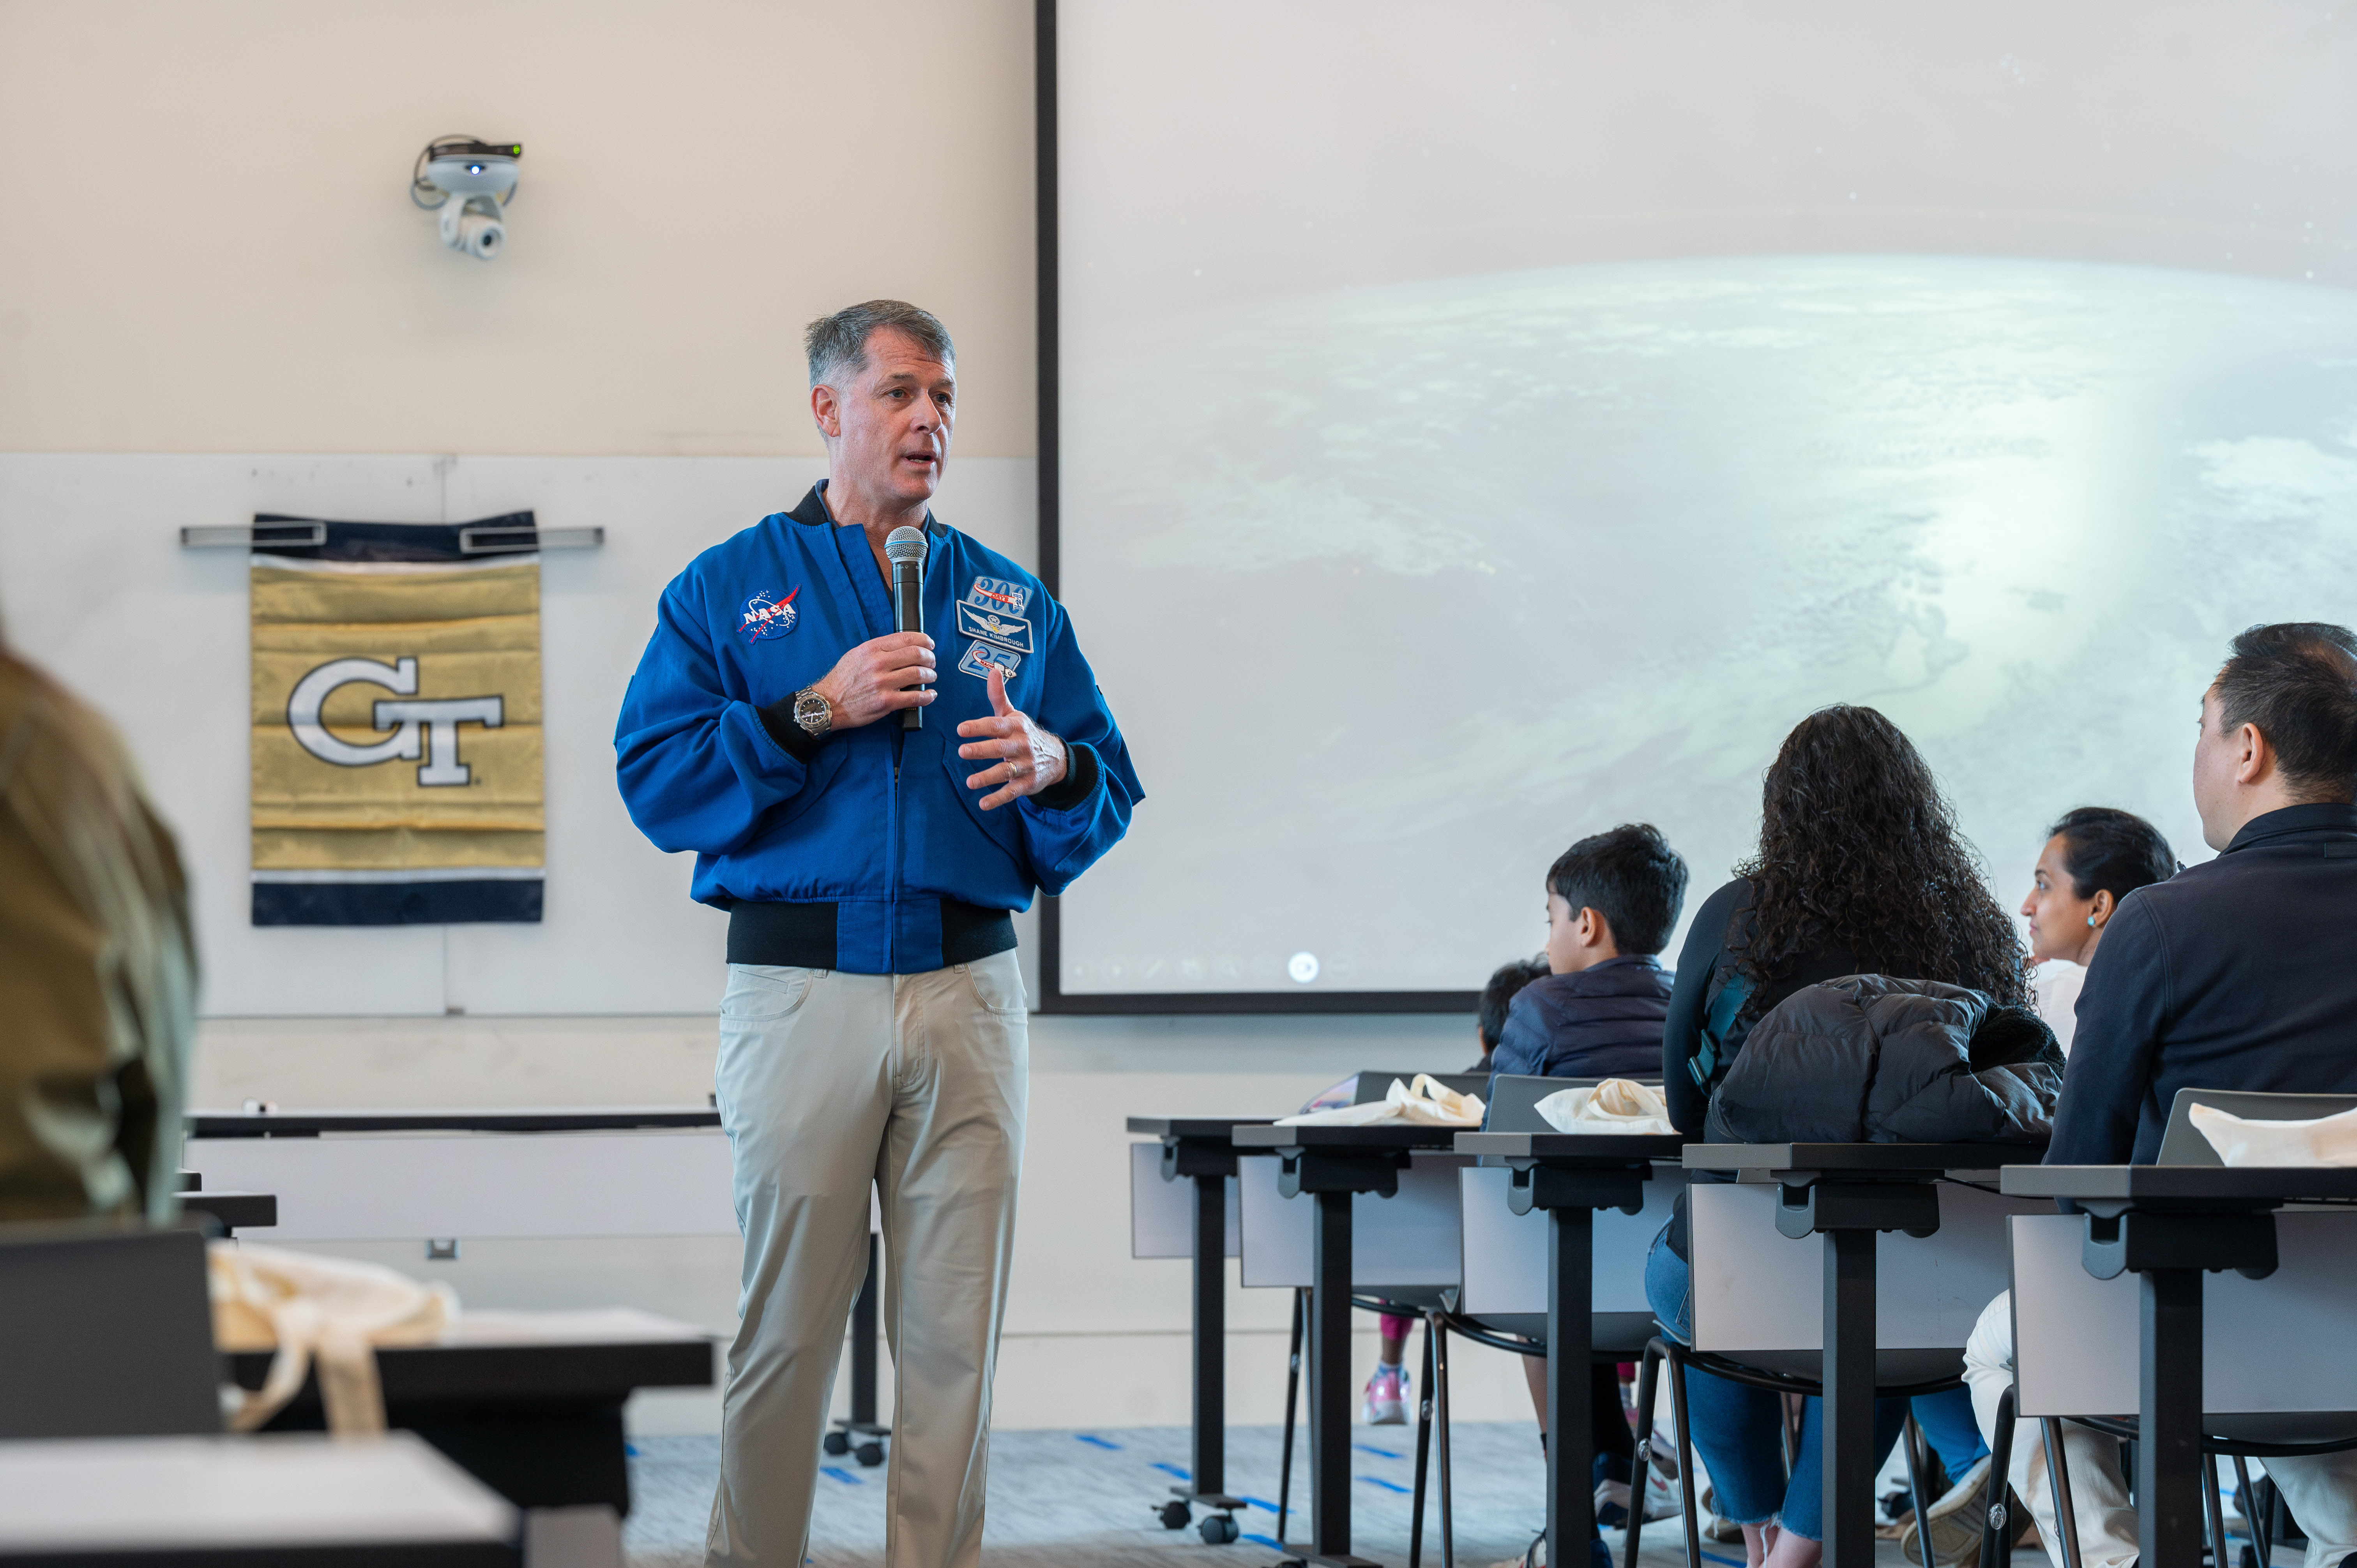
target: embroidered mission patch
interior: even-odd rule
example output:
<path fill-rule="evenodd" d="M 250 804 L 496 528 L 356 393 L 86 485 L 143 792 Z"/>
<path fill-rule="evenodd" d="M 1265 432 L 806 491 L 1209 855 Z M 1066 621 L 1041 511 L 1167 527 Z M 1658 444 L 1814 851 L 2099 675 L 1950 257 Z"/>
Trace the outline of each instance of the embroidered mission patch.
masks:
<path fill-rule="evenodd" d="M 1013 682 L 1023 660 L 1024 654 L 976 642 L 971 644 L 957 667 L 960 671 L 986 681 L 991 668 L 996 668 L 1005 681 Z"/>

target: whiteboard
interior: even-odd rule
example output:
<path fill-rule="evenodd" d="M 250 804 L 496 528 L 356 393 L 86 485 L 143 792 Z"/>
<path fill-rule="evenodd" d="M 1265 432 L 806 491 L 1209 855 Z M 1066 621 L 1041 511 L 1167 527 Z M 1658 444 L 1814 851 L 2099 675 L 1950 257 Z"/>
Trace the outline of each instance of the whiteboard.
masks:
<path fill-rule="evenodd" d="M 692 857 L 658 853 L 631 825 L 615 787 L 612 737 L 622 693 L 651 632 L 658 593 L 696 553 L 796 500 L 825 469 L 819 458 L 0 454 L 0 620 L 12 644 L 105 712 L 124 732 L 159 808 L 176 830 L 193 885 L 206 1015 L 710 1014 L 722 990 L 726 918 L 687 897 Z M 249 924 L 247 554 L 179 546 L 179 527 L 247 523 L 257 510 L 383 521 L 454 522 L 528 508 L 545 528 L 604 526 L 604 547 L 544 553 L 543 620 L 547 775 L 547 908 L 542 925 L 254 929 Z M 951 464 L 936 515 L 1028 565 L 1035 558 L 1035 463 L 1028 458 L 962 458 Z"/>

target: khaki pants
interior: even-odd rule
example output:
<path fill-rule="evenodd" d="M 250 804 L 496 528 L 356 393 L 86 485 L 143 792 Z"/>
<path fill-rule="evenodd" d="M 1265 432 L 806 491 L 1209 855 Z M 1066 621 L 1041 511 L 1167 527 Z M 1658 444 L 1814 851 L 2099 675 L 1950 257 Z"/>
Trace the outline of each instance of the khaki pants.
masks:
<path fill-rule="evenodd" d="M 2066 1421 L 2061 1427 L 2082 1568 L 2129 1568 L 2139 1556 L 2137 1517 L 2120 1470 L 2117 1440 Z M 2318 1455 L 2273 1457 L 2263 1462 L 2310 1542 L 2303 1560 L 2320 1568 L 2334 1568 L 2357 1547 L 2357 1451 Z M 1994 1450 L 1997 1402 L 2014 1381 L 2014 1348 L 2009 1292 L 1989 1304 L 1966 1343 L 1964 1374 L 1983 1434 Z M 2055 1568 L 2065 1568 L 2040 1423 L 2027 1418 L 2016 1421 L 2009 1482 L 2030 1510 Z"/>
<path fill-rule="evenodd" d="M 716 1099 L 733 1154 L 735 1207 L 745 1238 L 740 1329 L 728 1353 L 720 1476 L 708 1537 L 708 1563 L 800 1565 L 803 1561 L 832 1388 L 851 1305 L 864 1278 L 871 1180 L 879 1193 L 888 1262 L 882 1316 L 896 1370 L 888 1495 L 887 1568 L 970 1568 L 980 1561 L 991 1384 L 1009 1263 L 1028 1090 L 1028 1022 L 1016 954 L 1010 950 L 971 964 L 895 977 L 732 963 L 722 1012 Z"/>

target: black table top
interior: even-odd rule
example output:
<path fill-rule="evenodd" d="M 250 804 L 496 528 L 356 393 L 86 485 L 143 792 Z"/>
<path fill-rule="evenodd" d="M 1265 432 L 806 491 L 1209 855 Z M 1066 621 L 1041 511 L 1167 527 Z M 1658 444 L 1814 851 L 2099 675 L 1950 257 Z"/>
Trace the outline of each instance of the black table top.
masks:
<path fill-rule="evenodd" d="M 1458 1134 L 1468 1129 L 1431 1125 L 1400 1124 L 1364 1126 L 1308 1124 L 1304 1125 L 1248 1125 L 1236 1127 L 1231 1137 L 1237 1149 L 1311 1150 L 1374 1152 L 1408 1149 L 1451 1150 Z"/>
<path fill-rule="evenodd" d="M 261 1112 L 189 1111 L 185 1115 L 186 1134 L 192 1138 L 304 1137 L 333 1133 L 446 1131 L 511 1133 L 563 1132 L 718 1128 L 720 1114 L 712 1108 L 683 1106 L 644 1107 L 471 1109 L 455 1108 L 401 1110 Z"/>
<path fill-rule="evenodd" d="M 1866 1176 L 1900 1172 L 1986 1170 L 2034 1163 L 2043 1155 L 2043 1145 L 2018 1144 L 1753 1144 L 1689 1143 L 1684 1147 L 1683 1165 L 1689 1169 L 1767 1173 L 1793 1171 Z"/>
<path fill-rule="evenodd" d="M 1126 1129 L 1129 1133 L 1168 1138 L 1210 1138 L 1225 1144 L 1234 1129 L 1243 1126 L 1265 1125 L 1274 1121 L 1274 1117 L 1263 1115 L 1249 1117 L 1157 1116 L 1132 1116 L 1127 1119 Z"/>
<path fill-rule="evenodd" d="M 1457 1153 L 1515 1158 L 1531 1157 L 1543 1163 L 1625 1165 L 1637 1160 L 1677 1161 L 1687 1143 L 1682 1136 L 1609 1133 L 1589 1134 L 1550 1132 L 1459 1132 L 1453 1145 Z"/>
<path fill-rule="evenodd" d="M 180 1195 L 183 1210 L 211 1215 L 226 1230 L 274 1227 L 278 1222 L 276 1195 L 225 1190 L 185 1191 Z"/>
<path fill-rule="evenodd" d="M 612 1402 L 643 1387 L 710 1387 L 714 1380 L 714 1343 L 697 1332 L 653 1326 L 633 1333 L 626 1321 L 617 1332 L 521 1342 L 514 1338 L 472 1343 L 453 1339 L 428 1345 L 381 1346 L 376 1351 L 381 1384 L 388 1403 L 454 1402 L 469 1403 Z M 228 1356 L 234 1380 L 246 1389 L 261 1388 L 274 1351 L 235 1351 Z M 296 1404 L 316 1404 L 319 1398 L 315 1367 Z M 479 1325 L 509 1315 L 476 1314 L 472 1319 Z M 468 1331 L 469 1319 L 462 1315 L 460 1333 Z"/>
<path fill-rule="evenodd" d="M 2357 1167 L 2226 1167 L 2194 1165 L 2024 1165 L 2006 1167 L 2000 1175 L 2000 1191 L 2011 1196 L 2123 1201 L 2211 1199 L 2245 1200 L 2265 1207 L 2287 1202 L 2357 1200 Z"/>

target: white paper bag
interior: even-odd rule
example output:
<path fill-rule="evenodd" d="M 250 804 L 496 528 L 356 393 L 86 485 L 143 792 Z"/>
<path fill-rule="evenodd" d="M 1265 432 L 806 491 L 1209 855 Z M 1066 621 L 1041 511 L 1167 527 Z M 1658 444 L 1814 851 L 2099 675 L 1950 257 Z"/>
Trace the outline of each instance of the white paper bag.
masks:
<path fill-rule="evenodd" d="M 1552 1126 L 1564 1133 L 1634 1135 L 1674 1135 L 1678 1131 L 1669 1118 L 1662 1090 L 1630 1079 L 1607 1079 L 1593 1087 L 1571 1087 L 1538 1101 L 1534 1109 Z"/>

